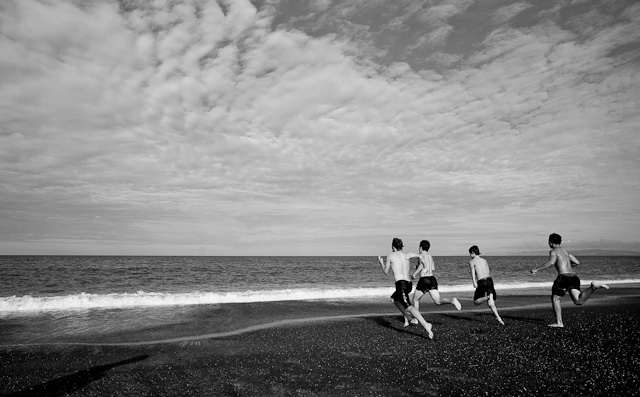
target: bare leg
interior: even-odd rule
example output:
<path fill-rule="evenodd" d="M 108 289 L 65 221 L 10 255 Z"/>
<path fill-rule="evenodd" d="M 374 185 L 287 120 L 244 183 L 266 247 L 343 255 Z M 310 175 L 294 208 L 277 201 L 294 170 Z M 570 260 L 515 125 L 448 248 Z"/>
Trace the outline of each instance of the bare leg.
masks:
<path fill-rule="evenodd" d="M 451 299 L 441 297 L 439 291 L 437 290 L 429 290 L 432 299 L 436 305 L 449 304 L 453 303 Z"/>
<path fill-rule="evenodd" d="M 409 324 L 408 323 L 411 319 L 411 315 L 405 308 L 402 302 L 403 301 L 395 300 L 394 299 L 394 303 L 397 308 L 398 308 L 405 318 L 405 324 Z"/>
<path fill-rule="evenodd" d="M 419 309 L 419 304 L 420 300 L 424 294 L 422 291 L 416 289 L 415 293 L 414 294 L 413 305 L 418 311 Z"/>
<path fill-rule="evenodd" d="M 493 294 L 490 293 L 487 301 L 488 305 L 489 306 L 496 317 L 498 321 L 501 325 L 505 325 L 503 321 L 499 315 L 496 307 L 495 302 L 493 298 Z"/>
<path fill-rule="evenodd" d="M 578 294 L 578 291 L 573 289 L 569 292 L 573 301 L 577 305 L 581 305 L 587 301 L 591 295 L 595 290 L 600 288 L 609 289 L 608 285 L 595 282 L 592 282 L 589 288 L 586 289 Z"/>
<path fill-rule="evenodd" d="M 432 325 L 426 321 L 420 313 L 415 307 L 411 306 L 409 306 L 407 310 L 416 318 L 425 329 L 427 332 L 430 339 L 433 339 Z"/>
<path fill-rule="evenodd" d="M 451 302 L 457 310 L 461 310 L 461 305 L 457 298 L 452 298 L 452 302 Z"/>
<path fill-rule="evenodd" d="M 552 301 L 552 305 L 554 312 L 556 316 L 556 323 L 547 325 L 550 327 L 556 327 L 560 328 L 564 327 L 562 319 L 560 300 L 561 297 L 557 295 L 552 295 L 551 299 Z"/>
<path fill-rule="evenodd" d="M 419 312 L 420 302 L 420 298 L 422 298 L 423 293 L 417 290 L 416 291 L 413 295 L 413 305 Z M 407 327 L 412 324 L 413 325 L 419 324 L 418 319 L 414 318 L 415 319 L 408 319 L 407 321 L 406 315 L 404 321 L 404 326 Z"/>
<path fill-rule="evenodd" d="M 450 299 L 441 297 L 439 291 L 437 290 L 430 290 L 429 292 L 432 299 L 436 305 L 449 304 L 451 304 L 455 306 L 457 310 L 461 310 L 461 306 L 458 300 L 455 298 Z"/>
<path fill-rule="evenodd" d="M 420 324 L 418 320 L 414 318 L 411 318 L 411 316 L 410 312 L 405 312 L 405 316 L 404 327 L 408 327 L 410 325 L 415 325 Z M 415 295 L 414 293 L 413 305 L 416 306 L 418 305 L 418 299 L 420 299 L 421 295 L 418 295 L 422 293 L 420 291 L 416 291 Z M 398 307 L 403 306 L 401 303 Z M 418 296 L 417 300 L 416 296 Z"/>
<path fill-rule="evenodd" d="M 474 300 L 474 304 L 477 306 L 489 300 L 489 297 L 485 297 L 487 296 L 479 298 L 476 300 Z"/>

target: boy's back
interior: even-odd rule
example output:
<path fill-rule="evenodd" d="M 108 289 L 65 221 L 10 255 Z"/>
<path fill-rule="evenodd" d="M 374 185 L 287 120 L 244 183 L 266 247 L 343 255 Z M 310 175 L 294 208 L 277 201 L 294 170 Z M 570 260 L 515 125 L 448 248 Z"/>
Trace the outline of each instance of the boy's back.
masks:
<path fill-rule="evenodd" d="M 555 266 L 559 274 L 570 274 L 574 273 L 571 265 L 572 257 L 564 248 L 560 247 L 554 247 L 551 252 L 551 258 L 555 257 Z"/>
<path fill-rule="evenodd" d="M 433 259 L 430 254 L 426 253 L 422 253 L 418 256 L 420 261 L 423 265 L 423 268 L 420 273 L 420 277 L 426 277 L 433 276 L 433 271 L 435 267 Z"/>
<path fill-rule="evenodd" d="M 485 259 L 478 256 L 474 257 L 476 258 L 471 259 L 470 263 L 475 271 L 478 280 L 485 278 L 490 277 L 490 272 L 489 268 L 488 263 Z"/>
<path fill-rule="evenodd" d="M 409 261 L 408 256 L 403 252 L 398 251 L 390 253 L 387 257 L 393 272 L 395 281 L 402 280 L 409 281 Z"/>

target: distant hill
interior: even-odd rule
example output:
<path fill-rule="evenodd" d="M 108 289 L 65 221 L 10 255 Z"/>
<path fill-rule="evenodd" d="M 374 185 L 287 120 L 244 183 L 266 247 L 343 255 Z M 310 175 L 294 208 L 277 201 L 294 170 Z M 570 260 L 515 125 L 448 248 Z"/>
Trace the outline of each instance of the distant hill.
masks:
<path fill-rule="evenodd" d="M 566 249 L 572 254 L 576 256 L 640 256 L 640 251 L 624 250 L 593 249 L 572 249 L 569 247 Z M 486 254 L 489 256 L 493 255 L 498 256 L 510 255 L 515 256 L 548 256 L 549 250 L 544 251 L 529 251 L 505 254 Z"/>
<path fill-rule="evenodd" d="M 640 256 L 640 251 L 624 250 L 618 250 L 596 249 L 584 249 L 580 250 L 569 250 L 577 255 L 582 255 L 603 256 Z"/>

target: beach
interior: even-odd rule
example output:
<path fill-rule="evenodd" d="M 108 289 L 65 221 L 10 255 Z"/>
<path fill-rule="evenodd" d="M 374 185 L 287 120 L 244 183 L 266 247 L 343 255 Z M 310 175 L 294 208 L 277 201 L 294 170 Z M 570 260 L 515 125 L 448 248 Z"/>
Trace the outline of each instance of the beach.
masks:
<path fill-rule="evenodd" d="M 496 303 L 506 325 L 501 327 L 486 306 L 474 306 L 469 297 L 461 299 L 463 311 L 455 311 L 451 305 L 437 307 L 425 296 L 420 310 L 434 326 L 435 337 L 431 341 L 420 326 L 403 327 L 402 319 L 388 300 L 368 300 L 349 302 L 300 301 L 279 303 L 268 312 L 269 305 L 249 304 L 236 306 L 246 320 L 244 324 L 220 324 L 208 334 L 199 322 L 137 332 L 137 336 L 117 335 L 101 336 L 103 340 L 6 345 L 0 348 L 0 394 L 11 396 L 305 396 L 485 396 L 543 395 L 547 396 L 638 395 L 640 360 L 640 288 L 624 286 L 596 292 L 584 306 L 574 306 L 569 297 L 563 298 L 564 329 L 553 329 L 546 326 L 554 320 L 548 295 L 542 292 L 528 295 L 501 293 Z"/>

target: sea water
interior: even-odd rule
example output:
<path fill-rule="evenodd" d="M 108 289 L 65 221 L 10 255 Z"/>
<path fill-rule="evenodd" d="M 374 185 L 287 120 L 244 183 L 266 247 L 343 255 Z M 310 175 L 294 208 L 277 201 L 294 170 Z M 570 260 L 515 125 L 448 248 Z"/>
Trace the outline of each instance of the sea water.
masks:
<path fill-rule="evenodd" d="M 131 256 L 0 256 L 0 344 L 91 341 L 97 338 L 137 340 L 153 338 L 160 329 L 164 335 L 185 333 L 181 329 L 198 322 L 201 330 L 231 330 L 235 323 L 249 325 L 264 321 L 263 316 L 277 314 L 281 318 L 289 316 L 282 311 L 303 311 L 305 301 L 344 302 L 353 303 L 363 299 L 387 298 L 393 291 L 393 277 L 383 273 L 376 257 L 153 257 Z M 528 270 L 545 262 L 547 257 L 507 256 L 488 256 L 488 260 L 497 291 L 509 290 L 524 294 L 540 288 L 549 289 L 556 274 L 553 268 L 531 275 Z M 580 258 L 581 265 L 575 268 L 584 285 L 594 280 L 613 284 L 640 283 L 640 257 L 626 256 L 586 256 Z M 472 295 L 473 290 L 467 257 L 434 257 L 440 292 Z M 238 304 L 254 304 L 241 307 L 244 312 L 239 312 Z M 248 323 L 247 317 L 255 319 L 253 323 Z M 277 302 L 291 302 L 286 306 Z M 130 335 L 141 334 L 137 339 Z"/>

